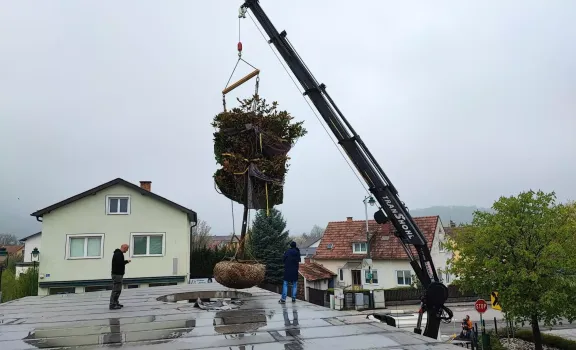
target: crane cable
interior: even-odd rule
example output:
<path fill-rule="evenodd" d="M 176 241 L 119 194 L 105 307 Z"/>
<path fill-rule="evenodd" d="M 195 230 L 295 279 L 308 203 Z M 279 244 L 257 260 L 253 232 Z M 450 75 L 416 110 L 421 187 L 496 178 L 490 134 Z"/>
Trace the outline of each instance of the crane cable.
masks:
<path fill-rule="evenodd" d="M 349 159 L 345 156 L 342 150 L 334 139 L 317 113 L 310 103 L 310 102 L 305 96 L 292 75 L 281 59 L 276 52 L 269 41 L 267 40 L 265 35 L 259 26 L 250 13 L 248 15 L 264 39 L 269 45 L 268 45 L 284 69 L 287 74 L 290 78 L 301 95 L 306 102 L 312 112 L 318 120 L 328 136 L 344 159 L 349 167 L 352 171 L 368 195 L 372 195 L 367 188 L 365 184 L 361 179 L 358 173 L 355 169 L 350 163 Z"/>

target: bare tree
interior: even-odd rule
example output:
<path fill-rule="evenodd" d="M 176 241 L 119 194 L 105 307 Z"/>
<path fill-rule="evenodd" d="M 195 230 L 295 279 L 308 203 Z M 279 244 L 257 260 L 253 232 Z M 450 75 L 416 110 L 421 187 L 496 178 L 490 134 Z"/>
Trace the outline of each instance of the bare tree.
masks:
<path fill-rule="evenodd" d="M 315 238 L 319 238 L 323 236 L 325 229 L 317 225 L 314 225 L 310 232 L 309 237 L 310 238 L 314 237 Z"/>
<path fill-rule="evenodd" d="M 300 235 L 291 237 L 292 240 L 296 242 L 298 246 L 300 246 L 310 239 L 314 238 L 317 239 L 323 236 L 325 229 L 317 225 L 314 225 L 310 232 L 311 233 L 303 233 Z"/>
<path fill-rule="evenodd" d="M 211 228 L 205 220 L 200 220 L 195 227 L 191 227 L 190 231 L 191 235 L 191 250 L 195 250 L 203 248 L 207 246 L 210 240 L 210 232 Z"/>
<path fill-rule="evenodd" d="M 0 234 L 0 245 L 18 245 L 19 243 L 19 241 L 15 235 L 11 234 Z"/>

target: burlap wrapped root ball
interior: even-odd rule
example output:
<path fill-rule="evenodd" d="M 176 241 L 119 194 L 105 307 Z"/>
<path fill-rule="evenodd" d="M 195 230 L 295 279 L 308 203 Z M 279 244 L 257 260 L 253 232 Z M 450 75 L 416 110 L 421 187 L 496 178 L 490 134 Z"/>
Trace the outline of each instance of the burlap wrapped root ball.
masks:
<path fill-rule="evenodd" d="M 252 262 L 226 261 L 221 261 L 215 265 L 213 272 L 216 281 L 226 287 L 236 289 L 244 289 L 253 287 L 260 284 L 264 281 L 266 268 L 264 264 Z"/>

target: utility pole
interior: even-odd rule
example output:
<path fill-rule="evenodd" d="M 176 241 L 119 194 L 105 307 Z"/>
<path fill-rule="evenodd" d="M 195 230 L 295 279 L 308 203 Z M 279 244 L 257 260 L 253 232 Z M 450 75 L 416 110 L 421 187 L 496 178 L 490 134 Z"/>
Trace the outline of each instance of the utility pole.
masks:
<path fill-rule="evenodd" d="M 369 229 L 368 208 L 368 204 L 373 207 L 376 202 L 375 199 L 371 196 L 366 196 L 363 201 L 365 208 L 366 239 L 367 239 L 366 245 L 367 253 L 367 259 L 371 259 L 370 244 Z M 369 274 L 370 284 L 372 284 L 372 276 L 371 267 L 369 266 L 368 272 Z"/>

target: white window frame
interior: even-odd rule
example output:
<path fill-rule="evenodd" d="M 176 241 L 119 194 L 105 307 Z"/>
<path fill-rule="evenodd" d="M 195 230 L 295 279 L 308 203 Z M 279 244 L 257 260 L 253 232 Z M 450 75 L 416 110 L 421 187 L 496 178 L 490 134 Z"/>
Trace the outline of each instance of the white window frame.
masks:
<path fill-rule="evenodd" d="M 161 257 L 165 256 L 166 248 L 166 236 L 165 232 L 133 232 L 130 236 L 130 257 L 134 258 L 145 257 Z M 147 236 L 147 254 L 135 255 L 134 252 L 134 236 Z M 150 241 L 149 236 L 162 236 L 162 254 L 149 254 L 150 246 Z"/>
<path fill-rule="evenodd" d="M 131 196 L 129 195 L 107 195 L 106 198 L 106 214 L 109 215 L 129 215 L 131 212 Z M 128 199 L 127 208 L 127 212 L 111 212 L 110 209 L 110 200 L 113 199 Z"/>
<path fill-rule="evenodd" d="M 378 278 L 378 282 L 372 282 L 374 283 L 367 282 L 366 277 L 366 272 L 370 271 L 368 269 L 364 269 L 364 273 L 363 271 L 364 277 L 364 284 L 369 285 L 379 285 L 379 280 L 380 282 L 379 275 Z M 370 269 L 370 270 L 373 274 L 375 270 L 378 275 L 378 273 L 378 269 Z"/>
<path fill-rule="evenodd" d="M 99 234 L 93 233 L 95 234 L 66 234 L 66 260 L 92 259 L 103 259 L 104 238 L 104 234 L 98 233 Z M 91 237 L 98 237 L 101 239 L 100 250 L 100 256 L 94 256 L 72 257 L 70 255 L 70 243 L 72 238 L 85 238 L 84 245 L 84 254 L 87 254 L 87 242 L 89 241 L 86 239 Z"/>
<path fill-rule="evenodd" d="M 367 242 L 355 242 L 357 243 L 353 243 L 352 247 L 353 249 L 353 253 L 356 254 L 367 254 Z M 363 251 L 362 252 L 361 248 L 363 245 L 366 249 Z M 359 245 L 359 250 L 356 249 L 356 245 Z"/>
<path fill-rule="evenodd" d="M 398 281 L 398 277 L 397 279 L 398 272 L 403 272 L 403 279 L 405 283 L 406 277 L 406 271 L 409 274 L 411 282 L 413 282 L 412 270 L 396 270 L 394 276 L 396 285 L 399 286 L 410 286 L 413 284 L 399 284 Z"/>

